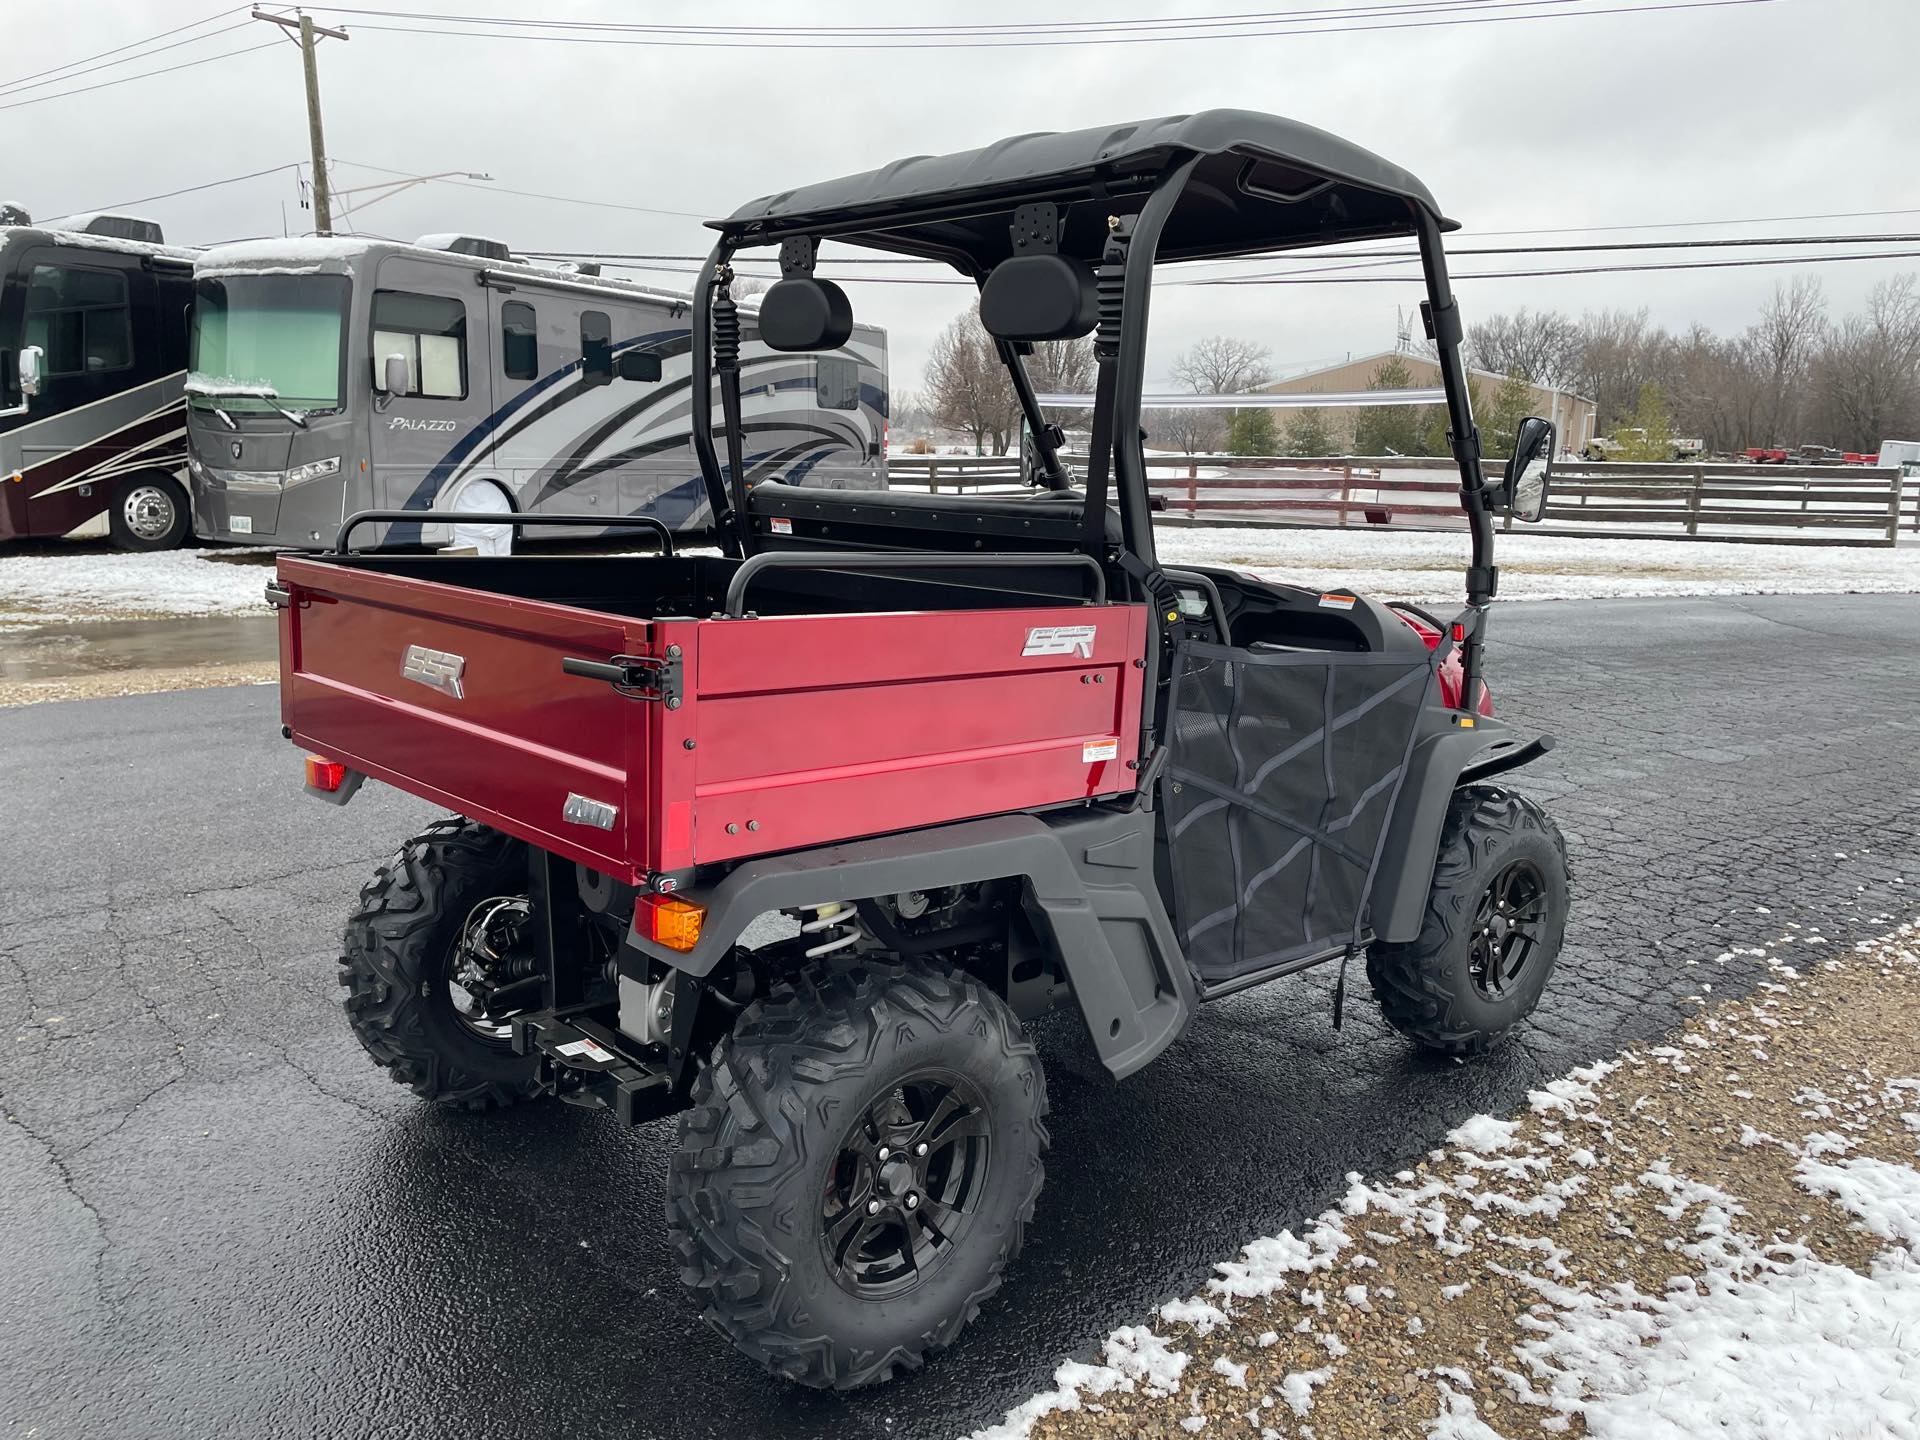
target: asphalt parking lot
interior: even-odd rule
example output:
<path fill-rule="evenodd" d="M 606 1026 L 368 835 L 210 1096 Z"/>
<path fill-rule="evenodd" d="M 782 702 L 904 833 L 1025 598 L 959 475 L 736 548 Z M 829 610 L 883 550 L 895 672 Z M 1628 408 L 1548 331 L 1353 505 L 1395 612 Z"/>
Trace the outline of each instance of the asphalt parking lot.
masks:
<path fill-rule="evenodd" d="M 1690 996 L 1751 986 L 1757 972 L 1706 963 L 1731 946 L 1817 931 L 1838 946 L 1920 908 L 1920 596 L 1804 597 L 1510 604 L 1493 621 L 1488 671 L 1502 715 L 1558 733 L 1562 745 L 1523 778 L 1568 831 L 1577 888 L 1568 950 L 1536 1020 L 1495 1058 L 1458 1067 L 1421 1058 L 1351 997 L 1344 1030 L 1329 1026 L 1331 975 L 1314 973 L 1211 1006 L 1176 1050 L 1122 1087 L 1105 1082 L 1067 1025 L 1044 1026 L 1055 1139 L 1040 1211 L 1009 1285 L 956 1346 L 919 1376 L 852 1397 L 817 1396 L 765 1379 L 698 1323 L 672 1267 L 659 1222 L 670 1126 L 621 1131 L 603 1116 L 545 1102 L 490 1119 L 439 1113 L 416 1102 L 365 1061 L 338 1013 L 334 955 L 344 911 L 371 867 L 433 812 L 374 786 L 343 811 L 306 801 L 270 687 L 198 691 L 0 710 L 0 828 L 8 838 L 0 910 L 0 1004 L 14 1029 L 0 1038 L 0 1215 L 8 1293 L 0 1311 L 0 1420 L 8 1436 L 951 1436 L 973 1429 L 1047 1382 L 1055 1363 L 1197 1284 L 1246 1239 L 1301 1222 L 1332 1200 L 1346 1171 L 1393 1170 L 1474 1111 L 1511 1109 L 1542 1079 L 1676 1024 Z"/>

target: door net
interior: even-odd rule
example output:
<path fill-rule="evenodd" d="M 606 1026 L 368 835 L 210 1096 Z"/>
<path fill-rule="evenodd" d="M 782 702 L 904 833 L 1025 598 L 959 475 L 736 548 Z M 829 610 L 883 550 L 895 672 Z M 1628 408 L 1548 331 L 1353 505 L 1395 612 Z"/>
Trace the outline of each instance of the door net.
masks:
<path fill-rule="evenodd" d="M 1218 982 L 1359 943 L 1385 831 L 1406 772 L 1415 726 L 1434 674 L 1431 655 L 1240 649 L 1190 641 L 1181 648 L 1171 700 L 1170 752 L 1162 783 L 1178 925 L 1187 955 L 1203 981 Z"/>

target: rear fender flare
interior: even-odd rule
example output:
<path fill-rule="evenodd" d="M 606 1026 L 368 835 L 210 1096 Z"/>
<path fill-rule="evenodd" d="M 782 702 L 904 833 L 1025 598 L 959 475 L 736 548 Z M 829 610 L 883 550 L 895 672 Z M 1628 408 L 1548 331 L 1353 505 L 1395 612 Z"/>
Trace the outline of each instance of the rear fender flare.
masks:
<path fill-rule="evenodd" d="M 689 887 L 678 893 L 707 907 L 700 938 L 689 952 L 673 951 L 629 932 L 624 949 L 695 977 L 705 977 L 731 951 L 752 921 L 763 914 L 834 901 L 856 901 L 913 890 L 1016 877 L 1026 880 L 1030 911 L 1060 960 L 1102 1063 L 1119 1079 L 1158 1055 L 1184 1028 L 1195 1002 L 1192 978 L 1153 878 L 1153 813 L 1073 812 L 1060 816 L 1008 815 L 745 861 L 711 887 Z"/>

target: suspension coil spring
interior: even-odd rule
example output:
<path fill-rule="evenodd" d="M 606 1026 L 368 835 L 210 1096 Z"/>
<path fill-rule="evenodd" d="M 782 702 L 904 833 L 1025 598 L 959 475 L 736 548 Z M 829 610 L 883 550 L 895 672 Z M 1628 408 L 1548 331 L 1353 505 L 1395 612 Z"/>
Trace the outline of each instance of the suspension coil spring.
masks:
<path fill-rule="evenodd" d="M 831 901 L 798 907 L 802 937 L 811 936 L 818 938 L 803 953 L 808 958 L 815 958 L 853 946 L 866 934 L 854 905 L 843 901 Z"/>

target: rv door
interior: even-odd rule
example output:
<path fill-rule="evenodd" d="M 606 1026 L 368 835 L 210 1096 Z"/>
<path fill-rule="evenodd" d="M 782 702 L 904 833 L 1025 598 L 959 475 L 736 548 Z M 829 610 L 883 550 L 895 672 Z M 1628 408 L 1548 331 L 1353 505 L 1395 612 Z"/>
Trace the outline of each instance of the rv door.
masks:
<path fill-rule="evenodd" d="M 485 312 L 486 292 L 474 284 L 471 268 L 439 265 L 406 256 L 389 256 L 378 265 L 363 362 L 369 367 L 375 400 L 370 437 L 376 496 L 381 507 L 420 510 L 447 509 L 461 484 L 487 474 L 493 451 L 484 427 L 489 416 L 490 330 Z M 446 526 L 426 525 L 417 536 L 398 526 L 390 538 L 399 543 L 447 544 L 450 537 Z M 389 387 L 389 374 L 405 388 Z"/>

